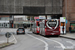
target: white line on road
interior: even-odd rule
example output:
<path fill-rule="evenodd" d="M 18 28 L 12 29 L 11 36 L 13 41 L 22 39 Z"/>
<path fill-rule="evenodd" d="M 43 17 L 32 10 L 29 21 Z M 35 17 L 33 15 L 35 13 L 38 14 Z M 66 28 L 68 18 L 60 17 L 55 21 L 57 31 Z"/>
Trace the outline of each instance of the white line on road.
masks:
<path fill-rule="evenodd" d="M 50 39 L 46 38 L 44 38 L 44 39 L 53 41 L 61 45 L 62 49 L 63 49 L 67 48 L 61 43 L 55 40 Z"/>
<path fill-rule="evenodd" d="M 33 36 L 28 34 L 30 36 L 44 43 L 45 45 L 45 50 L 48 50 L 48 46 L 47 42 L 46 42 L 43 40 Z"/>
<path fill-rule="evenodd" d="M 9 42 L 11 42 L 15 40 L 15 45 L 17 42 L 17 41 L 14 35 L 13 36 L 13 32 L 12 35 L 14 39 Z M 11 31 L 12 33 L 12 30 Z"/>
<path fill-rule="evenodd" d="M 13 34 L 12 35 L 14 39 L 9 42 L 13 42 L 11 41 L 15 40 L 15 43 L 17 43 L 17 41 Z"/>
<path fill-rule="evenodd" d="M 74 47 L 75 45 L 74 43 L 70 41 L 65 41 L 73 45 Z"/>
<path fill-rule="evenodd" d="M 17 43 L 17 41 L 14 35 L 13 36 L 15 40 L 15 43 Z"/>
<path fill-rule="evenodd" d="M 74 46 L 67 46 L 67 48 L 72 49 L 74 49 L 75 45 L 74 43 L 70 41 L 65 41 L 68 43 L 72 44 Z"/>

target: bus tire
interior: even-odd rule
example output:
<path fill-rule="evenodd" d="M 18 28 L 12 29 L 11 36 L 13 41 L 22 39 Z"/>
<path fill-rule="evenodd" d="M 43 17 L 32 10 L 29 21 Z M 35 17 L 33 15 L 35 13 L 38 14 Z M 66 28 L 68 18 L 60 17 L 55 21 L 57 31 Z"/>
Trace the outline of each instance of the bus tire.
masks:
<path fill-rule="evenodd" d="M 34 33 L 34 32 L 33 31 L 33 33 Z"/>
<path fill-rule="evenodd" d="M 58 38 L 60 35 L 57 35 Z"/>

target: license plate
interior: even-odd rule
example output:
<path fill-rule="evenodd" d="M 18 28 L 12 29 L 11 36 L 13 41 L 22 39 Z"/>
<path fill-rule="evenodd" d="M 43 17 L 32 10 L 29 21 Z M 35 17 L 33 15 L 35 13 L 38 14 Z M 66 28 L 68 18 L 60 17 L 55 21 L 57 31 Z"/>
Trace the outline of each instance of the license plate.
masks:
<path fill-rule="evenodd" d="M 56 33 L 51 33 L 53 35 Z"/>
<path fill-rule="evenodd" d="M 19 33 L 22 33 L 22 31 L 19 31 Z"/>

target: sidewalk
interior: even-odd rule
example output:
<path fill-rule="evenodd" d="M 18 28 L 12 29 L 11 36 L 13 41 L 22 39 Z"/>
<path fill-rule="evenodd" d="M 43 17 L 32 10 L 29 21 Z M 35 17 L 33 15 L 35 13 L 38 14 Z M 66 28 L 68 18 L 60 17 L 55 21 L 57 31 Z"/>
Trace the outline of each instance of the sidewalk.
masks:
<path fill-rule="evenodd" d="M 66 33 L 66 35 L 60 35 L 60 37 L 68 38 L 71 39 L 75 40 L 75 33 Z"/>

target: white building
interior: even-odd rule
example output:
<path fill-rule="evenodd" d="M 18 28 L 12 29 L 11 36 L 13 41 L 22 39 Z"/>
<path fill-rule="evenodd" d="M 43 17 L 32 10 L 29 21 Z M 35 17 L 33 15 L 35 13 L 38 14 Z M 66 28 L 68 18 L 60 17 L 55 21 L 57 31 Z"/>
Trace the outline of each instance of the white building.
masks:
<path fill-rule="evenodd" d="M 15 15 L 14 18 L 14 28 L 23 27 L 24 27 L 25 23 L 28 22 L 27 17 L 28 16 L 22 15 Z"/>
<path fill-rule="evenodd" d="M 10 27 L 9 22 L 9 18 L 10 16 L 5 15 L 1 15 L 0 18 L 0 28 L 9 28 Z"/>

